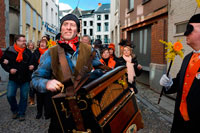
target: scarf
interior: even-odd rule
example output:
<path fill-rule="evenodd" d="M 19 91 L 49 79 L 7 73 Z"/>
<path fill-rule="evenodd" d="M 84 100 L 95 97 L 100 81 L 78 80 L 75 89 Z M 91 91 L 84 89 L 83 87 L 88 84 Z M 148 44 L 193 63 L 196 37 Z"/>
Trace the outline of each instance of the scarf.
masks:
<path fill-rule="evenodd" d="M 15 51 L 19 52 L 18 53 L 16 60 L 16 62 L 21 62 L 23 59 L 23 53 L 25 49 L 26 48 L 21 48 L 18 46 L 17 45 L 15 42 L 14 47 Z"/>
<path fill-rule="evenodd" d="M 38 59 L 38 63 L 40 63 L 40 59 L 41 57 L 45 52 L 46 50 L 47 52 L 48 48 L 44 49 L 38 48 L 40 49 L 38 49 L 40 54 L 40 58 Z"/>
<path fill-rule="evenodd" d="M 78 41 L 78 36 L 77 36 L 71 40 L 67 41 L 64 40 L 62 36 L 60 37 L 60 41 L 58 41 L 58 43 L 63 44 L 67 44 L 75 51 L 76 51 L 76 47 L 75 43 L 79 42 Z"/>
<path fill-rule="evenodd" d="M 102 58 L 106 66 L 107 65 L 108 67 L 108 63 L 110 58 L 105 59 L 103 58 Z"/>
<path fill-rule="evenodd" d="M 126 61 L 127 71 L 128 77 L 128 81 L 129 83 L 133 83 L 135 75 L 134 64 L 135 63 L 131 63 L 132 57 L 131 56 L 127 57 L 128 56 L 123 55 L 124 60 Z"/>

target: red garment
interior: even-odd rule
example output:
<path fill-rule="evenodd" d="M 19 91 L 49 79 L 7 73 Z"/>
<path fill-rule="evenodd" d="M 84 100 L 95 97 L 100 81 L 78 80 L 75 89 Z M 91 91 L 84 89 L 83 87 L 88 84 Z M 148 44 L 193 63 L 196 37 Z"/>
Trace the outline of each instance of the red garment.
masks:
<path fill-rule="evenodd" d="M 23 53 L 25 49 L 26 48 L 21 48 L 16 45 L 18 44 L 14 44 L 14 48 L 16 52 L 17 50 L 18 54 L 18 55 L 16 59 L 17 62 L 21 62 L 23 59 Z"/>
<path fill-rule="evenodd" d="M 0 60 L 3 55 L 3 53 L 0 47 Z"/>
<path fill-rule="evenodd" d="M 40 56 L 39 61 L 38 59 L 38 63 L 40 63 L 40 59 L 41 57 L 45 52 L 46 50 L 47 52 L 48 48 L 44 49 L 39 48 Z"/>
<path fill-rule="evenodd" d="M 190 120 L 189 117 L 187 107 L 187 103 L 186 99 L 189 92 L 194 79 L 198 70 L 200 66 L 200 60 L 199 58 L 200 54 L 194 53 L 191 59 L 190 60 L 190 61 L 186 70 L 184 81 L 183 89 L 182 94 L 181 103 L 179 109 L 184 120 L 186 121 Z"/>
<path fill-rule="evenodd" d="M 114 52 L 115 50 L 115 45 L 112 43 L 110 43 L 108 47 L 109 48 L 113 49 Z"/>
<path fill-rule="evenodd" d="M 108 61 L 108 67 L 112 69 L 114 69 L 116 64 L 116 63 L 111 57 Z M 106 64 L 102 58 L 101 57 L 100 61 L 103 65 L 107 65 Z"/>
<path fill-rule="evenodd" d="M 76 47 L 75 43 L 79 42 L 78 41 L 78 37 L 77 35 L 74 39 L 67 41 L 65 41 L 61 35 L 60 39 L 61 40 L 57 42 L 60 43 L 65 43 L 69 45 L 74 51 L 76 51 Z"/>

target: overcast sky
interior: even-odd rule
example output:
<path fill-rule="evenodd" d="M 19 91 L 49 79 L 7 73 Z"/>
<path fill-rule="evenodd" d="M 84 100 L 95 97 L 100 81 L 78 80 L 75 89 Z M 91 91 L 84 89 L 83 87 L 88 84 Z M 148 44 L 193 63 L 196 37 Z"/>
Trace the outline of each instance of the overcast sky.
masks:
<path fill-rule="evenodd" d="M 76 8 L 77 4 L 80 9 L 87 10 L 96 9 L 98 7 L 98 3 L 107 4 L 105 3 L 110 3 L 110 0 L 80 0 L 81 1 L 78 0 L 63 0 L 59 0 L 59 9 L 62 10 L 66 10 L 71 8 L 72 9 Z M 78 3 L 78 1 L 79 1 L 79 6 Z"/>

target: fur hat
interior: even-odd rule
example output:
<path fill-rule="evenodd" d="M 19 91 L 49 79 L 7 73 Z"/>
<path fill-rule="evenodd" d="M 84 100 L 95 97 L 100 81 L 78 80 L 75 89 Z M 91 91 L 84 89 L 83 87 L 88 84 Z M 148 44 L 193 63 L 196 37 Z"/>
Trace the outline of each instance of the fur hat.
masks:
<path fill-rule="evenodd" d="M 78 30 L 79 33 L 80 31 L 80 22 L 78 18 L 73 14 L 68 14 L 64 16 L 60 21 L 61 26 L 60 25 L 60 29 L 61 31 L 61 27 L 63 23 L 63 22 L 68 20 L 72 20 L 76 23 Z"/>

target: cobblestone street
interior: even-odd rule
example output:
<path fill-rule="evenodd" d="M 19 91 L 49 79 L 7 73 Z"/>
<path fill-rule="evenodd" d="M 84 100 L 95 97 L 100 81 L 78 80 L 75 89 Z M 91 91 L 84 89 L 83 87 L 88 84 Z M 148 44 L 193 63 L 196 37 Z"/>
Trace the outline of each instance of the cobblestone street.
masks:
<path fill-rule="evenodd" d="M 171 126 L 171 119 L 173 118 L 171 113 L 163 108 L 153 103 L 149 100 L 149 102 L 147 98 L 154 97 L 155 99 L 155 93 L 148 89 L 143 86 L 138 85 L 139 91 L 140 92 L 136 95 L 137 99 L 138 105 L 142 113 L 143 118 L 144 122 L 144 129 L 139 130 L 139 133 L 169 133 Z M 22 122 L 18 121 L 20 120 L 15 120 L 11 119 L 11 114 L 7 100 L 6 95 L 2 95 L 4 96 L 0 96 L 0 133 L 43 133 L 48 131 L 49 120 L 41 119 L 39 120 L 35 119 L 36 113 L 36 106 L 28 106 L 26 114 L 26 120 Z M 161 101 L 161 106 L 165 98 L 163 96 L 163 101 Z M 148 97 L 144 96 L 148 94 Z M 19 95 L 19 90 L 18 92 L 18 97 Z"/>

